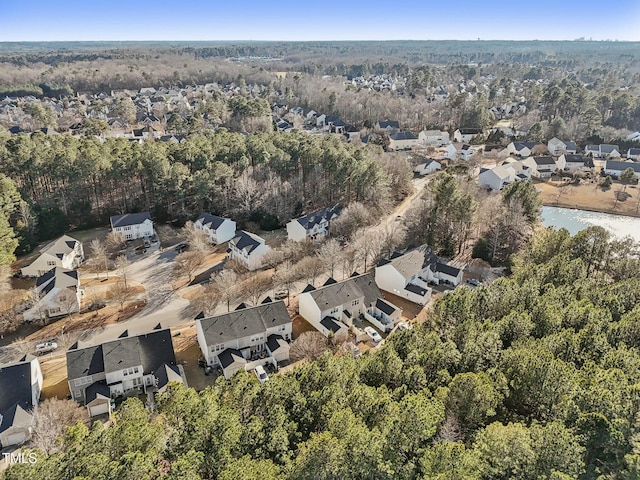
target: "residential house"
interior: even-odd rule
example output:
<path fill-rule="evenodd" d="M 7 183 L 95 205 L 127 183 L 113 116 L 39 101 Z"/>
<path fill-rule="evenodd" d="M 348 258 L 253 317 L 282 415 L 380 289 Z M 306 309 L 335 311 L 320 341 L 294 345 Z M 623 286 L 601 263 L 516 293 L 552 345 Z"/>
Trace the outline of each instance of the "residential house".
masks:
<path fill-rule="evenodd" d="M 543 157 L 530 157 L 525 159 L 523 163 L 531 168 L 532 172 L 532 176 L 538 178 L 550 178 L 555 171 L 558 167 L 552 157 L 547 156 Z"/>
<path fill-rule="evenodd" d="M 337 204 L 332 207 L 326 207 L 315 211 L 308 214 L 292 220 L 288 222 L 286 227 L 289 240 L 300 241 L 307 239 L 315 240 L 321 240 L 329 234 L 330 223 L 341 214 L 342 208 L 342 204 Z"/>
<path fill-rule="evenodd" d="M 221 315 L 196 319 L 196 328 L 198 343 L 208 366 L 220 366 L 224 376 L 228 379 L 238 370 L 248 370 L 267 363 L 276 364 L 289 359 L 289 343 L 292 338 L 292 321 L 283 300 L 261 304 L 254 307 L 240 309 Z"/>
<path fill-rule="evenodd" d="M 240 230 L 236 234 L 229 242 L 229 249 L 230 257 L 238 261 L 249 270 L 255 270 L 261 268 L 263 264 L 263 257 L 270 251 L 270 247 L 266 245 L 265 240 L 257 235 L 246 231 Z"/>
<path fill-rule="evenodd" d="M 204 232 L 210 237 L 212 243 L 216 245 L 230 241 L 236 234 L 236 222 L 228 218 L 220 217 L 206 213 L 202 213 L 196 220 L 194 223 L 194 228 Z"/>
<path fill-rule="evenodd" d="M 431 159 L 425 159 L 418 162 L 418 164 L 414 167 L 413 171 L 418 174 L 422 176 L 427 175 L 441 169 L 441 165 L 438 161 Z"/>
<path fill-rule="evenodd" d="M 462 129 L 457 129 L 454 133 L 453 137 L 455 142 L 462 143 L 468 143 L 475 137 L 484 135 L 483 130 L 476 128 L 460 128 Z"/>
<path fill-rule="evenodd" d="M 170 329 L 160 329 L 158 324 L 157 330 L 136 336 L 129 336 L 127 330 L 116 339 L 102 344 L 90 346 L 76 343 L 66 352 L 69 390 L 73 399 L 87 408 L 90 416 L 110 414 L 112 410 L 112 398 L 134 393 L 161 392 L 165 390 L 169 382 L 177 382 L 186 383 L 183 369 L 176 362 Z"/>
<path fill-rule="evenodd" d="M 407 131 L 402 131 L 391 135 L 390 137 L 389 150 L 397 151 L 402 150 L 410 150 L 418 144 L 418 137 L 411 132 Z"/>
<path fill-rule="evenodd" d="M 384 299 L 371 274 L 364 274 L 351 277 L 340 282 L 330 283 L 316 289 L 310 285 L 299 296 L 299 311 L 301 316 L 315 328 L 327 337 L 331 335 L 340 340 L 347 338 L 349 327 L 353 326 L 354 318 L 361 316 L 383 331 L 389 331 L 400 318 L 402 310 Z"/>
<path fill-rule="evenodd" d="M 511 155 L 515 155 L 521 158 L 525 158 L 531 156 L 534 152 L 534 150 L 540 150 L 545 146 L 537 142 L 512 142 L 506 147 L 507 152 Z"/>
<path fill-rule="evenodd" d="M 110 216 L 111 230 L 122 235 L 125 240 L 132 240 L 154 236 L 153 223 L 149 212 L 142 212 L 140 213 L 131 213 L 120 215 Z"/>
<path fill-rule="evenodd" d="M 631 160 L 638 161 L 640 160 L 640 148 L 629 148 L 626 155 L 627 159 Z"/>
<path fill-rule="evenodd" d="M 475 153 L 475 151 L 474 147 L 468 144 L 466 144 L 461 147 L 460 152 L 461 159 L 468 162 Z"/>
<path fill-rule="evenodd" d="M 378 121 L 375 125 L 375 129 L 384 131 L 390 135 L 400 130 L 400 126 L 398 121 Z"/>
<path fill-rule="evenodd" d="M 32 355 L 25 355 L 18 362 L 0 365 L 0 449 L 15 445 L 19 445 L 30 439 L 32 433 L 33 419 L 31 411 L 38 405 L 43 382 L 43 378 L 38 358 Z"/>
<path fill-rule="evenodd" d="M 452 144 L 448 144 L 444 150 L 443 154 L 443 158 L 445 158 L 451 160 L 455 160 L 457 159 L 458 151 L 454 145 Z"/>
<path fill-rule="evenodd" d="M 429 283 L 435 284 L 446 283 L 456 286 L 462 283 L 463 271 L 450 265 L 444 260 L 435 255 L 429 246 L 424 245 L 404 252 L 396 252 L 388 259 L 382 260 L 375 269 L 375 281 L 379 288 L 417 304 L 424 305 L 428 302 L 431 296 L 431 290 Z"/>
<path fill-rule="evenodd" d="M 512 174 L 505 166 L 499 165 L 491 169 L 483 168 L 480 171 L 478 178 L 478 182 L 479 186 L 486 187 L 493 190 L 502 190 L 503 187 L 512 182 Z"/>
<path fill-rule="evenodd" d="M 626 136 L 625 139 L 628 141 L 640 142 L 640 132 L 639 132 L 635 131 L 637 132 L 633 132 Z"/>
<path fill-rule="evenodd" d="M 585 148 L 585 154 L 593 156 L 594 158 L 607 159 L 621 158 L 620 149 L 618 145 L 601 144 L 599 145 L 587 145 Z"/>
<path fill-rule="evenodd" d="M 59 238 L 42 249 L 40 255 L 29 265 L 21 269 L 22 276 L 32 277 L 41 276 L 53 268 L 58 267 L 66 269 L 76 269 L 84 260 L 84 252 L 82 243 L 66 234 Z"/>
<path fill-rule="evenodd" d="M 588 171 L 593 171 L 594 166 L 592 157 L 584 157 L 583 155 L 573 154 L 563 154 L 559 155 L 558 162 L 560 164 L 564 163 L 564 167 L 563 170 L 569 172 L 573 172 L 581 170 Z"/>
<path fill-rule="evenodd" d="M 424 145 L 431 146 L 444 146 L 450 144 L 449 133 L 445 131 L 433 130 L 424 130 L 418 133 L 418 139 L 419 143 Z"/>
<path fill-rule="evenodd" d="M 33 305 L 23 313 L 24 321 L 43 320 L 56 317 L 63 315 L 68 315 L 79 311 L 81 304 L 81 298 L 83 294 L 80 284 L 78 273 L 76 270 L 70 270 L 59 267 L 54 267 L 36 280 L 34 291 Z"/>
<path fill-rule="evenodd" d="M 563 141 L 555 137 L 554 137 L 547 143 L 547 149 L 550 155 L 554 156 L 558 156 L 562 154 L 576 154 L 577 148 L 575 142 L 569 141 Z"/>
<path fill-rule="evenodd" d="M 615 178 L 619 178 L 623 171 L 629 168 L 633 169 L 635 173 L 636 179 L 640 179 L 640 163 L 632 162 L 617 161 L 613 160 L 606 160 L 603 168 L 605 175 L 610 175 Z"/>

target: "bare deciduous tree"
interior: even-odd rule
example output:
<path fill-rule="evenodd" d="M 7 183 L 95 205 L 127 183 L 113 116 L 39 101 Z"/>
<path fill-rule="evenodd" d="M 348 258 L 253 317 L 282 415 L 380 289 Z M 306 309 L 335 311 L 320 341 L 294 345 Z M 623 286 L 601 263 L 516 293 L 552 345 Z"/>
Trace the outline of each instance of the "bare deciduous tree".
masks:
<path fill-rule="evenodd" d="M 272 282 L 270 276 L 263 272 L 262 273 L 258 273 L 251 276 L 244 282 L 242 287 L 248 299 L 254 306 L 258 305 L 261 297 L 271 286 Z"/>
<path fill-rule="evenodd" d="M 108 258 L 107 249 L 106 245 L 101 242 L 98 238 L 92 239 L 89 245 L 92 253 L 92 257 L 91 261 L 92 265 L 96 270 L 98 274 L 103 267 L 106 274 L 106 278 L 108 279 Z"/>
<path fill-rule="evenodd" d="M 123 234 L 113 231 L 106 236 L 105 241 L 105 245 L 109 253 L 113 253 L 122 250 L 125 243 L 125 239 Z"/>
<path fill-rule="evenodd" d="M 190 283 L 193 279 L 194 272 L 204 263 L 204 256 L 202 252 L 189 250 L 180 254 L 176 257 L 174 267 L 174 272 L 177 277 L 187 276 L 188 280 L 187 283 Z"/>
<path fill-rule="evenodd" d="M 320 332 L 303 332 L 291 345 L 290 352 L 290 356 L 292 360 L 296 361 L 304 359 L 310 360 L 314 360 L 321 356 L 329 347 L 327 340 Z"/>
<path fill-rule="evenodd" d="M 233 270 L 224 270 L 216 275 L 212 275 L 211 280 L 212 283 L 219 293 L 221 298 L 227 305 L 227 311 L 230 311 L 230 305 L 239 298 L 238 276 Z"/>
<path fill-rule="evenodd" d="M 120 310 L 122 311 L 126 302 L 130 300 L 134 297 L 134 293 L 132 289 L 127 286 L 121 279 L 111 287 L 108 292 L 108 296 L 112 298 L 118 302 L 120 306 Z"/>
<path fill-rule="evenodd" d="M 47 456 L 58 450 L 58 441 L 65 431 L 66 427 L 72 426 L 79 422 L 86 424 L 90 423 L 86 409 L 82 407 L 76 402 L 72 400 L 61 400 L 57 398 L 49 398 L 40 403 L 33 411 L 33 434 L 31 440 L 31 444 L 36 448 L 42 450 Z"/>
<path fill-rule="evenodd" d="M 331 222 L 331 234 L 335 237 L 343 237 L 347 239 L 352 239 L 357 230 L 370 224 L 372 220 L 371 212 L 362 204 L 358 202 L 352 202 L 343 210 L 340 216 Z"/>
<path fill-rule="evenodd" d="M 211 252 L 211 241 L 209 236 L 204 232 L 195 228 L 194 223 L 190 221 L 185 224 L 182 230 L 182 232 L 186 238 L 191 252 L 197 252 L 206 255 Z"/>
<path fill-rule="evenodd" d="M 205 285 L 201 294 L 196 297 L 191 301 L 192 305 L 197 312 L 202 312 L 206 315 L 213 315 L 218 305 L 221 303 L 222 299 L 221 295 L 215 284 L 209 283 Z"/>
<path fill-rule="evenodd" d="M 339 243 L 334 239 L 329 239 L 321 246 L 318 255 L 326 267 L 329 268 L 331 277 L 334 277 L 335 267 L 341 262 L 342 258 L 343 250 Z"/>
<path fill-rule="evenodd" d="M 119 272 L 121 278 L 124 283 L 125 290 L 128 286 L 127 281 L 127 270 L 130 264 L 129 259 L 125 255 L 121 255 L 116 258 L 116 266 Z"/>
<path fill-rule="evenodd" d="M 295 265 L 295 269 L 300 272 L 301 277 L 309 284 L 314 285 L 316 281 L 318 276 L 322 274 L 325 269 L 325 265 L 322 259 L 315 255 L 311 256 L 305 257 L 301 260 Z"/>
<path fill-rule="evenodd" d="M 301 272 L 289 261 L 285 261 L 277 269 L 273 279 L 275 284 L 279 286 L 284 287 L 287 291 L 287 304 L 289 304 L 290 296 L 290 292 L 295 282 L 300 279 Z"/>

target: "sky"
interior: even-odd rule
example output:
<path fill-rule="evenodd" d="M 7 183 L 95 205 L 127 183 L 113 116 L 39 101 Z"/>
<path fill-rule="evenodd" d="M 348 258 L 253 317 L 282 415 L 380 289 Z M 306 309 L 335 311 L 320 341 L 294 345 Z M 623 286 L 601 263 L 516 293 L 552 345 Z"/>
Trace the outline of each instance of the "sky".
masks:
<path fill-rule="evenodd" d="M 3 21 L 0 30 L 0 41 L 92 41 L 157 40 L 275 40 L 295 41 L 308 40 L 435 40 L 447 39 L 468 40 L 573 40 L 579 38 L 602 40 L 640 41 L 640 0 L 532 0 L 520 2 L 516 0 L 457 0 L 453 1 L 415 0 L 362 1 L 358 0 L 277 1 L 263 0 L 141 0 L 0 0 L 0 17 Z"/>

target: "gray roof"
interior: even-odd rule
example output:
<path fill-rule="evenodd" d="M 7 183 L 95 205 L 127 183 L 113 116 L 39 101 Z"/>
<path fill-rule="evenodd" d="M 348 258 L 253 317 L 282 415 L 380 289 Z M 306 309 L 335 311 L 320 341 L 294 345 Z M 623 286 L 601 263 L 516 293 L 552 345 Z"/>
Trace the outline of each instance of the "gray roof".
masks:
<path fill-rule="evenodd" d="M 568 142 L 564 142 L 565 146 L 565 150 L 569 151 L 573 151 L 577 150 L 577 146 L 575 142 L 571 141 L 566 141 Z"/>
<path fill-rule="evenodd" d="M 0 366 L 0 414 L 6 417 L 0 425 L 0 432 L 10 425 L 6 416 L 9 410 L 15 411 L 15 406 L 18 405 L 27 410 L 33 407 L 32 402 L 32 384 L 34 379 L 31 378 L 31 365 L 28 357 L 22 361 L 11 364 Z"/>
<path fill-rule="evenodd" d="M 400 128 L 399 123 L 398 121 L 380 121 L 378 122 L 379 128 L 383 128 L 383 129 L 388 127 L 390 128 L 394 128 L 398 129 Z"/>
<path fill-rule="evenodd" d="M 411 132 L 407 131 L 403 131 L 397 133 L 390 136 L 390 139 L 395 140 L 410 140 L 408 139 L 415 140 L 419 138 L 416 135 Z"/>
<path fill-rule="evenodd" d="M 91 402 L 96 399 L 98 395 L 102 395 L 103 397 L 110 398 L 110 389 L 107 385 L 105 381 L 100 381 L 92 384 L 86 388 L 85 393 L 85 406 Z"/>
<path fill-rule="evenodd" d="M 246 363 L 246 361 L 242 355 L 240 351 L 231 348 L 227 348 L 218 355 L 218 358 L 223 368 L 226 368 L 231 365 L 235 362 Z"/>
<path fill-rule="evenodd" d="M 197 219 L 196 221 L 200 221 L 204 225 L 208 225 L 212 230 L 216 230 L 227 218 L 220 217 L 206 213 L 202 213 Z"/>
<path fill-rule="evenodd" d="M 150 212 L 141 212 L 139 213 L 127 213 L 129 214 L 111 216 L 110 219 L 111 226 L 112 228 L 142 224 L 146 219 L 151 220 Z"/>
<path fill-rule="evenodd" d="M 272 334 L 267 337 L 267 346 L 268 348 L 272 353 L 283 347 L 286 343 L 286 342 L 282 336 L 277 334 Z"/>
<path fill-rule="evenodd" d="M 584 163 L 585 159 L 582 155 L 578 154 L 565 154 L 565 159 L 567 163 Z"/>
<path fill-rule="evenodd" d="M 299 223 L 307 230 L 312 229 L 315 225 L 320 223 L 324 220 L 329 222 L 336 217 L 339 216 L 342 210 L 342 204 L 337 204 L 332 207 L 327 207 L 320 209 L 298 218 L 295 220 Z"/>
<path fill-rule="evenodd" d="M 602 144 L 598 147 L 600 147 L 600 152 L 603 153 L 611 153 L 615 150 L 619 152 L 619 145 Z"/>
<path fill-rule="evenodd" d="M 534 160 L 537 165 L 555 165 L 555 162 L 553 158 L 548 156 L 544 156 L 546 157 L 534 157 Z"/>
<path fill-rule="evenodd" d="M 430 247 L 425 244 L 421 246 L 403 253 L 396 252 L 392 255 L 391 259 L 380 262 L 379 267 L 391 263 L 395 268 L 405 279 L 409 279 L 429 266 L 432 270 L 439 258 L 433 252 Z"/>
<path fill-rule="evenodd" d="M 460 128 L 459 130 L 462 135 L 475 135 L 482 134 L 484 130 L 477 128 Z"/>
<path fill-rule="evenodd" d="M 640 148 L 630 148 L 627 153 L 629 154 L 627 155 L 640 155 Z"/>
<path fill-rule="evenodd" d="M 436 271 L 455 277 L 457 277 L 459 274 L 461 270 L 457 268 L 447 264 L 438 262 L 436 265 Z"/>
<path fill-rule="evenodd" d="M 632 168 L 636 173 L 640 173 L 640 163 L 630 162 L 617 161 L 607 160 L 604 167 L 605 170 L 618 170 L 622 172 L 628 168 Z"/>
<path fill-rule="evenodd" d="M 283 301 L 278 301 L 234 311 L 220 315 L 197 320 L 200 324 L 203 331 L 206 343 L 210 346 L 220 344 L 260 333 L 266 332 L 267 328 L 291 323 L 291 319 Z"/>
<path fill-rule="evenodd" d="M 136 366 L 141 366 L 145 374 L 153 373 L 164 364 L 176 364 L 175 356 L 169 328 L 137 336 L 129 337 L 125 336 L 98 346 L 93 346 L 81 349 L 72 349 L 67 352 L 67 362 L 68 378 L 73 379 L 100 373 L 109 373 Z"/>
<path fill-rule="evenodd" d="M 427 289 L 418 286 L 413 284 L 408 284 L 403 288 L 406 290 L 410 292 L 414 293 L 418 295 L 423 296 L 427 293 Z"/>
<path fill-rule="evenodd" d="M 265 243 L 260 241 L 258 236 L 242 230 L 239 230 L 234 238 L 230 240 L 230 243 L 236 246 L 240 250 L 246 250 L 248 254 L 263 243 Z"/>
<path fill-rule="evenodd" d="M 321 287 L 316 290 L 309 292 L 321 311 L 327 310 L 339 306 L 344 305 L 356 299 L 363 297 L 366 305 L 370 305 L 374 303 L 378 297 L 382 297 L 382 294 L 376 284 L 371 274 L 367 273 L 362 275 L 351 277 L 341 282 Z"/>
<path fill-rule="evenodd" d="M 77 289 L 79 285 L 78 274 L 76 270 L 70 270 L 59 267 L 55 267 L 36 279 L 36 285 L 40 290 L 41 295 L 45 295 L 51 291 L 54 288 L 62 289 L 67 288 Z"/>
<path fill-rule="evenodd" d="M 74 250 L 79 241 L 67 235 L 63 235 L 43 250 L 43 253 L 48 253 L 54 255 L 62 254 L 66 254 Z"/>
<path fill-rule="evenodd" d="M 320 322 L 322 326 L 323 326 L 333 333 L 337 333 L 341 328 L 341 327 L 335 318 L 329 316 L 325 316 Z"/>

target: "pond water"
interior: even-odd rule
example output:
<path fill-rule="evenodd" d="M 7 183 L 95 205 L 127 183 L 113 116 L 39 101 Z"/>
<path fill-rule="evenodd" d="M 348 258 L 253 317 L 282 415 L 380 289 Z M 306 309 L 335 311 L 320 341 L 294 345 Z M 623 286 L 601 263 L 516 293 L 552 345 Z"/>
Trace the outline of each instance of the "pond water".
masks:
<path fill-rule="evenodd" d="M 544 226 L 552 226 L 558 229 L 565 228 L 573 235 L 590 226 L 600 226 L 610 231 L 615 237 L 620 238 L 627 236 L 631 236 L 636 242 L 640 242 L 640 218 L 602 213 L 573 209 L 546 206 L 542 208 L 542 222 Z"/>

